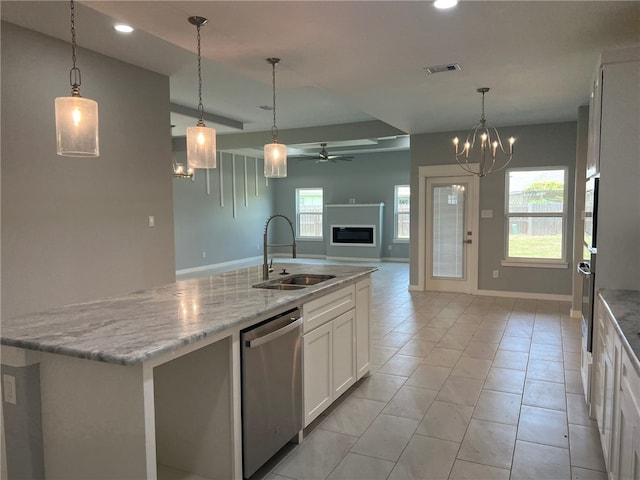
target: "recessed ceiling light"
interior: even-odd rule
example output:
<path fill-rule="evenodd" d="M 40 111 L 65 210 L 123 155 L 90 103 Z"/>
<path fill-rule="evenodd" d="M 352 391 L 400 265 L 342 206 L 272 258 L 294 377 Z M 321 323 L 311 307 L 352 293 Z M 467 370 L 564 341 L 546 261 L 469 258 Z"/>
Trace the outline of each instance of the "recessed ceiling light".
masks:
<path fill-rule="evenodd" d="M 118 24 L 114 25 L 114 27 L 115 30 L 121 33 L 129 33 L 133 32 L 134 29 L 130 26 L 126 24 Z"/>
<path fill-rule="evenodd" d="M 439 9 L 448 9 L 454 7 L 458 4 L 458 0 L 435 0 L 434 2 L 434 6 Z"/>

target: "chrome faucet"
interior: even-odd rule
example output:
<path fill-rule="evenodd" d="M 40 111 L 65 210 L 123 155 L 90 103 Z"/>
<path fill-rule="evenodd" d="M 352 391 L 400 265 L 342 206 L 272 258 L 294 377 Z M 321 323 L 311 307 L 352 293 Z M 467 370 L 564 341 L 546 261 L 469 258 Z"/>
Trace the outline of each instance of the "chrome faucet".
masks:
<path fill-rule="evenodd" d="M 268 263 L 268 247 L 291 246 L 292 248 L 292 258 L 296 258 L 296 248 L 295 233 L 293 225 L 290 219 L 284 215 L 280 214 L 276 214 L 269 217 L 265 225 L 263 240 L 263 280 L 269 280 L 269 273 L 270 269 Z M 269 222 L 276 217 L 281 217 L 287 220 L 290 226 L 292 235 L 292 244 L 273 244 L 269 245 L 267 237 Z"/>

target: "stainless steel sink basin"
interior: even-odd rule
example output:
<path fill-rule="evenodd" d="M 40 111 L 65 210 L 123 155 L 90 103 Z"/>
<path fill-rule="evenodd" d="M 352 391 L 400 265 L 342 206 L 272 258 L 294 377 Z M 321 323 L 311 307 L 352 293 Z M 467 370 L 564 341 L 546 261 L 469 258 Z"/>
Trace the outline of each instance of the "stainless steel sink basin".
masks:
<path fill-rule="evenodd" d="M 310 286 L 336 277 L 333 275 L 311 274 L 294 274 L 281 279 L 280 278 L 278 284 L 287 285 Z"/>
<path fill-rule="evenodd" d="M 335 275 L 311 274 L 293 274 L 274 279 L 269 281 L 253 285 L 253 288 L 257 288 L 283 290 L 295 290 L 304 288 L 335 278 Z"/>

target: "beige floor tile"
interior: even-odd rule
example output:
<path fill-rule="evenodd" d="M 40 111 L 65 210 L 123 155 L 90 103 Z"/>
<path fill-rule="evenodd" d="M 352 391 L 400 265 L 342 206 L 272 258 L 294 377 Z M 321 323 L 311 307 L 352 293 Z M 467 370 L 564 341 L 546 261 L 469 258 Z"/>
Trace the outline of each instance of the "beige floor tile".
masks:
<path fill-rule="evenodd" d="M 437 391 L 407 386 L 403 386 L 389 402 L 381 413 L 419 420 L 423 418 L 438 393 Z"/>
<path fill-rule="evenodd" d="M 404 383 L 407 377 L 403 377 L 376 373 L 363 380 L 361 386 L 356 389 L 352 394 L 357 397 L 386 402 L 390 400 Z"/>
<path fill-rule="evenodd" d="M 371 336 L 374 341 L 377 341 L 387 335 L 388 333 L 392 331 L 392 327 L 384 325 L 379 325 L 373 324 L 371 328 Z"/>
<path fill-rule="evenodd" d="M 462 354 L 462 350 L 458 350 L 441 348 L 436 347 L 430 352 L 428 356 L 424 358 L 423 364 L 428 365 L 448 367 L 453 367 L 455 365 Z"/>
<path fill-rule="evenodd" d="M 485 318 L 484 314 L 463 313 L 457 320 L 456 324 L 465 324 L 478 326 L 482 323 Z"/>
<path fill-rule="evenodd" d="M 371 349 L 371 363 L 378 365 L 383 365 L 390 360 L 399 349 L 396 347 L 383 346 L 379 345 L 374 345 Z"/>
<path fill-rule="evenodd" d="M 563 352 L 580 353 L 581 349 L 582 342 L 581 333 L 580 329 L 580 337 L 565 337 L 563 332 Z"/>
<path fill-rule="evenodd" d="M 350 396 L 333 412 L 327 418 L 318 428 L 354 436 L 362 435 L 380 412 L 384 409 L 386 404 L 383 402 Z"/>
<path fill-rule="evenodd" d="M 523 405 L 521 409 L 517 438 L 520 440 L 554 446 L 564 448 L 568 448 L 567 412 Z"/>
<path fill-rule="evenodd" d="M 537 359 L 529 359 L 526 376 L 527 379 L 549 381 L 559 383 L 564 383 L 564 371 L 563 364 L 561 363 Z"/>
<path fill-rule="evenodd" d="M 571 478 L 571 470 L 569 458 L 569 452 L 567 449 L 533 443 L 517 440 L 511 476 L 511 480 L 536 480 L 547 479 L 559 480 Z"/>
<path fill-rule="evenodd" d="M 429 354 L 436 344 L 436 342 L 429 341 L 412 338 L 402 347 L 398 353 L 402 355 L 409 355 L 424 358 Z"/>
<path fill-rule="evenodd" d="M 500 343 L 502 338 L 503 334 L 501 330 L 492 329 L 481 327 L 477 329 L 472 338 L 472 341 L 475 341 L 491 343 Z"/>
<path fill-rule="evenodd" d="M 564 360 L 564 368 L 567 370 L 580 370 L 581 364 L 581 356 L 580 352 L 566 352 L 566 350 L 563 354 Z"/>
<path fill-rule="evenodd" d="M 594 421 L 589 418 L 587 405 L 583 394 L 577 394 L 567 393 L 566 397 L 567 399 L 567 410 L 568 422 L 571 424 L 577 424 L 592 427 L 596 425 Z"/>
<path fill-rule="evenodd" d="M 567 393 L 580 394 L 584 394 L 584 390 L 580 371 L 565 370 L 565 387 Z"/>
<path fill-rule="evenodd" d="M 409 377 L 413 372 L 421 363 L 422 359 L 419 357 L 400 355 L 395 355 L 382 366 L 378 371 L 381 373 Z"/>
<path fill-rule="evenodd" d="M 516 435 L 516 427 L 511 425 L 502 424 L 480 420 L 472 419 L 467 430 L 457 457 L 459 459 L 510 470 Z"/>
<path fill-rule="evenodd" d="M 506 469 L 503 469 L 460 460 L 456 460 L 448 480 L 509 480 L 510 471 Z"/>
<path fill-rule="evenodd" d="M 438 342 L 447 332 L 448 328 L 437 328 L 429 326 L 426 326 L 414 335 L 413 338 L 423 340 L 434 342 Z"/>
<path fill-rule="evenodd" d="M 397 461 L 405 447 L 413 435 L 416 429 L 419 424 L 418 420 L 411 419 L 381 414 L 374 421 L 351 449 L 352 452 L 386 460 Z"/>
<path fill-rule="evenodd" d="M 606 472 L 599 471 L 581 468 L 579 467 L 573 466 L 571 467 L 572 475 L 572 480 L 609 480 Z"/>
<path fill-rule="evenodd" d="M 394 462 L 370 457 L 352 453 L 348 453 L 342 461 L 341 461 L 328 478 L 328 480 L 385 480 L 394 467 Z"/>
<path fill-rule="evenodd" d="M 484 388 L 488 390 L 500 391 L 510 393 L 522 394 L 525 380 L 525 373 L 524 371 L 492 367 L 488 373 Z"/>
<path fill-rule="evenodd" d="M 481 380 L 450 376 L 445 382 L 436 398 L 438 401 L 454 403 L 473 406 L 475 405 L 482 389 L 484 382 Z"/>
<path fill-rule="evenodd" d="M 433 390 L 440 390 L 450 373 L 452 369 L 447 367 L 443 367 L 427 365 L 420 365 L 406 381 L 406 385 Z"/>
<path fill-rule="evenodd" d="M 441 316 L 438 313 L 433 319 L 428 322 L 428 327 L 439 328 L 444 328 L 449 329 L 455 322 L 458 317 L 453 317 Z"/>
<path fill-rule="evenodd" d="M 530 340 L 533 332 L 533 321 L 529 322 L 523 319 L 514 319 L 513 315 L 512 315 L 505 329 L 504 336 L 511 336 L 527 338 Z"/>
<path fill-rule="evenodd" d="M 288 477 L 285 477 L 280 475 L 274 474 L 276 473 L 272 473 L 265 477 L 265 480 L 292 480 Z"/>
<path fill-rule="evenodd" d="M 443 348 L 455 349 L 464 350 L 471 339 L 471 335 L 454 335 L 447 333 L 436 345 L 436 347 Z"/>
<path fill-rule="evenodd" d="M 482 359 L 493 360 L 493 359 L 498 348 L 499 343 L 489 343 L 482 341 L 478 341 L 472 340 L 467 346 L 463 352 L 463 357 L 469 357 L 478 359 Z"/>
<path fill-rule="evenodd" d="M 602 451 L 598 432 L 597 428 L 570 424 L 569 427 L 569 434 L 571 465 L 588 469 L 604 471 L 605 469 Z"/>
<path fill-rule="evenodd" d="M 347 435 L 318 429 L 307 438 L 294 450 L 275 468 L 274 473 L 296 479 L 309 479 L 326 478 L 354 444 L 358 438 Z"/>
<path fill-rule="evenodd" d="M 492 366 L 494 367 L 518 370 L 526 371 L 529 358 L 529 354 L 526 352 L 522 352 L 498 349 L 494 358 Z"/>
<path fill-rule="evenodd" d="M 526 380 L 524 383 L 524 395 L 522 398 L 522 403 L 534 407 L 550 408 L 554 410 L 567 410 L 564 387 L 563 383 L 546 382 L 539 380 Z"/>
<path fill-rule="evenodd" d="M 461 321 L 458 319 L 454 325 L 448 329 L 448 333 L 452 335 L 469 335 L 473 336 L 478 328 L 477 324 L 469 323 L 458 323 Z"/>
<path fill-rule="evenodd" d="M 460 358 L 451 372 L 451 375 L 458 377 L 473 378 L 480 380 L 484 380 L 489 372 L 489 368 L 491 368 L 491 360 L 484 360 L 477 358 L 464 358 Z"/>
<path fill-rule="evenodd" d="M 535 359 L 558 362 L 562 362 L 563 360 L 562 350 L 560 346 L 556 345 L 551 345 L 536 343 L 532 343 L 530 351 L 530 359 Z"/>
<path fill-rule="evenodd" d="M 474 408 L 470 406 L 461 405 L 450 403 L 434 401 L 417 430 L 416 433 L 445 440 L 457 442 L 461 442 L 469 424 Z"/>
<path fill-rule="evenodd" d="M 560 332 L 538 331 L 534 331 L 532 338 L 532 343 L 551 345 L 557 346 L 561 349 L 562 341 Z"/>
<path fill-rule="evenodd" d="M 408 333 L 396 332 L 391 331 L 386 335 L 380 339 L 375 340 L 373 344 L 378 345 L 393 347 L 402 347 L 405 343 L 411 339 L 412 335 Z"/>
<path fill-rule="evenodd" d="M 391 474 L 388 480 L 447 479 L 455 459 L 459 447 L 459 443 L 452 442 L 424 436 L 415 435 L 411 440 L 402 454 Z"/>
<path fill-rule="evenodd" d="M 522 395 L 487 390 L 482 390 L 473 414 L 473 418 L 500 423 L 504 423 L 514 425 L 518 425 Z"/>
<path fill-rule="evenodd" d="M 401 323 L 393 329 L 393 332 L 408 333 L 413 335 L 418 332 L 428 324 L 422 321 L 416 321 L 408 320 Z"/>
<path fill-rule="evenodd" d="M 523 336 L 511 336 L 509 330 L 507 329 L 499 345 L 499 349 L 512 351 L 523 352 L 527 353 L 530 349 L 531 342 L 529 337 Z"/>

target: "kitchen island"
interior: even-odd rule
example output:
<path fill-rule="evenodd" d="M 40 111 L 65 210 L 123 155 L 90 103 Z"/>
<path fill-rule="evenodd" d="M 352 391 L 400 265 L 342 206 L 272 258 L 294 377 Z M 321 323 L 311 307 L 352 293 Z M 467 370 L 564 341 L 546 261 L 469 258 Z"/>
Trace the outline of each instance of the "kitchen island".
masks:
<path fill-rule="evenodd" d="M 241 478 L 240 354 L 239 335 L 241 330 L 292 308 L 316 304 L 318 300 L 350 287 L 366 281 L 376 268 L 340 265 L 307 265 L 287 263 L 276 267 L 274 277 L 285 267 L 290 274 L 307 273 L 335 276 L 329 280 L 299 290 L 276 290 L 253 288 L 261 280 L 262 266 L 188 280 L 124 296 L 83 303 L 4 320 L 1 334 L 3 367 L 22 368 L 38 366 L 40 393 L 42 460 L 46 478 Z M 12 409 L 26 403 L 18 397 L 16 405 L 4 403 L 5 424 L 11 424 Z M 9 432 L 6 439 L 9 470 L 12 462 L 12 438 Z"/>

